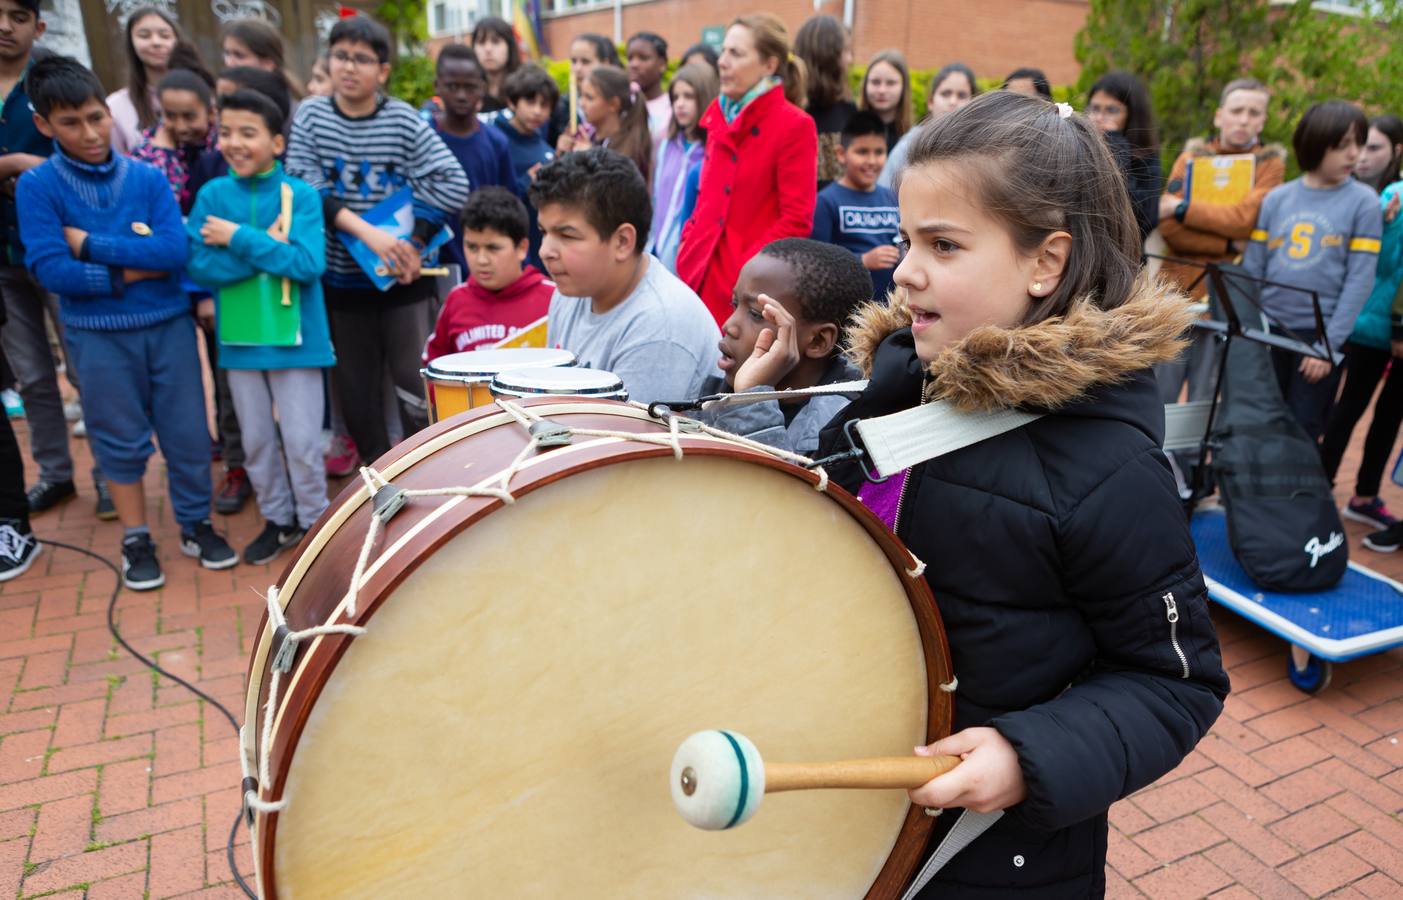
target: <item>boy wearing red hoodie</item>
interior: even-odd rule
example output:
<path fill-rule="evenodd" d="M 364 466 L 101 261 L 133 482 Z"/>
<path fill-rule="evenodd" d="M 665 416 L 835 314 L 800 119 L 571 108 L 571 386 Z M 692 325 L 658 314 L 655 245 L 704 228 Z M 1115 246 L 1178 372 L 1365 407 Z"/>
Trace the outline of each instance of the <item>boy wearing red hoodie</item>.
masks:
<path fill-rule="evenodd" d="M 462 212 L 463 250 L 471 277 L 448 295 L 422 355 L 426 363 L 446 354 L 489 348 L 545 316 L 556 284 L 525 262 L 528 250 L 528 212 L 520 200 L 506 188 L 486 187 L 471 194 Z"/>

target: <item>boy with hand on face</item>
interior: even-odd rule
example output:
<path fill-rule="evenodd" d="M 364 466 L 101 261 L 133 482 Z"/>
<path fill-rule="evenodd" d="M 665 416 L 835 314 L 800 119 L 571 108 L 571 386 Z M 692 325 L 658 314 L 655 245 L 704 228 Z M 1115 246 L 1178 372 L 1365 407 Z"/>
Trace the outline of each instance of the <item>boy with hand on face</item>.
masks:
<path fill-rule="evenodd" d="M 1284 181 L 1286 151 L 1280 144 L 1263 145 L 1259 138 L 1267 119 L 1270 96 L 1264 83 L 1245 77 L 1225 85 L 1214 118 L 1215 136 L 1210 140 L 1190 139 L 1172 166 L 1160 204 L 1159 230 L 1174 257 L 1195 263 L 1230 262 L 1245 250 L 1265 196 Z M 1155 365 L 1155 374 L 1163 402 L 1176 403 L 1187 377 L 1189 401 L 1209 400 L 1216 388 L 1217 346 L 1214 334 L 1198 332 L 1191 336 L 1191 345 L 1177 361 Z M 1190 161 L 1196 166 L 1211 166 L 1215 157 L 1248 154 L 1255 156 L 1253 188 L 1237 203 L 1225 204 L 1196 201 L 1187 195 L 1185 182 Z M 1207 295 L 1208 281 L 1201 266 L 1164 261 L 1160 275 L 1198 299 Z"/>
<path fill-rule="evenodd" d="M 835 245 L 793 237 L 769 243 L 742 268 L 732 298 L 733 311 L 722 327 L 720 375 L 706 379 L 699 394 L 800 389 L 860 379 L 861 375 L 840 352 L 843 329 L 857 308 L 870 300 L 871 284 L 868 274 L 853 254 Z M 798 402 L 765 401 L 695 414 L 699 420 L 739 435 L 803 455 L 811 455 L 818 449 L 820 430 L 850 402 L 843 395 L 826 395 Z"/>
<path fill-rule="evenodd" d="M 147 523 L 143 479 L 154 429 L 167 465 L 173 514 L 181 529 L 181 551 L 213 570 L 235 565 L 238 557 L 208 521 L 211 499 L 209 448 L 201 372 L 187 296 L 178 276 L 187 259 L 186 235 L 168 182 L 155 167 L 115 154 L 111 146 L 112 118 L 104 100 L 104 90 L 93 73 L 69 57 L 52 57 L 32 65 L 27 82 L 37 128 L 56 142 L 61 152 L 19 178 L 17 197 L 27 265 L 44 286 L 58 294 L 71 359 L 85 386 L 85 418 L 92 449 L 108 478 L 117 514 L 123 526 L 123 580 L 130 590 L 151 590 L 165 583 Z"/>
<path fill-rule="evenodd" d="M 374 460 L 390 448 L 384 417 L 383 374 L 388 367 L 406 435 L 428 425 L 419 372 L 419 353 L 432 326 L 433 279 L 419 279 L 422 247 L 458 214 L 469 193 L 468 180 L 456 158 L 409 104 L 385 96 L 381 90 L 389 76 L 390 37 L 384 27 L 363 15 L 338 21 L 328 39 L 333 96 L 305 98 L 295 116 L 285 163 L 287 173 L 308 183 L 321 194 L 327 228 L 325 298 L 338 359 L 332 375 L 345 402 L 343 411 L 348 431 L 365 460 Z M 369 224 L 361 215 L 405 186 L 413 191 L 413 238 L 403 241 Z M 398 278 L 398 283 L 383 292 L 377 290 L 337 235 L 338 229 L 363 241 Z"/>
<path fill-rule="evenodd" d="M 494 185 L 513 188 L 516 180 L 507 140 L 500 130 L 480 123 L 478 115 L 486 89 L 486 77 L 471 47 L 463 44 L 449 44 L 441 50 L 436 63 L 435 91 L 440 100 L 440 109 L 433 121 L 434 130 L 457 159 L 466 174 L 471 192 Z M 466 262 L 461 251 L 463 236 L 459 223 L 454 221 L 454 240 L 447 246 L 450 257 L 467 273 Z"/>
<path fill-rule="evenodd" d="M 514 194 L 502 187 L 489 187 L 471 194 L 459 222 L 464 235 L 462 248 L 471 277 L 448 294 L 433 331 L 429 336 L 422 358 L 426 363 L 446 354 L 489 348 L 546 316 L 556 285 L 535 268 L 526 263 L 528 219 L 526 207 Z"/>
<path fill-rule="evenodd" d="M 549 306 L 547 344 L 574 352 L 580 365 L 611 372 L 621 378 L 632 400 L 643 403 L 697 397 L 703 380 L 716 372 L 717 326 L 699 297 L 655 257 L 643 251 L 651 225 L 651 191 L 632 160 L 602 147 L 568 154 L 540 170 L 530 191 L 545 236 L 541 256 L 558 287 Z"/>
<path fill-rule="evenodd" d="M 899 214 L 896 196 L 891 190 L 877 183 L 886 160 L 885 125 L 872 112 L 859 112 L 852 116 L 842 130 L 839 159 L 844 171 L 841 178 L 819 192 L 814 215 L 813 239 L 838 245 L 852 252 L 869 272 L 873 297 L 884 299 L 891 287 L 893 273 L 901 257 L 897 246 Z"/>

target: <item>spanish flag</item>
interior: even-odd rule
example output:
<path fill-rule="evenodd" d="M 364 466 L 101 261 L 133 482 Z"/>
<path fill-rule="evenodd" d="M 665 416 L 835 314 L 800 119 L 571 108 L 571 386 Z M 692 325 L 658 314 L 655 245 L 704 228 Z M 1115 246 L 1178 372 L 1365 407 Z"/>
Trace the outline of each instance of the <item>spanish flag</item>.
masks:
<path fill-rule="evenodd" d="M 533 60 L 540 60 L 545 49 L 540 17 L 540 0 L 513 0 L 513 28 L 524 55 Z"/>

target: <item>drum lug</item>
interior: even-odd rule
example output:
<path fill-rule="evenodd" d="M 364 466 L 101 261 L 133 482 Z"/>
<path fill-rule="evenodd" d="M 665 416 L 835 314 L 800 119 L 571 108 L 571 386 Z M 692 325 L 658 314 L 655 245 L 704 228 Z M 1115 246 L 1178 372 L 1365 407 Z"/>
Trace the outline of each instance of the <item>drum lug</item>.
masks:
<path fill-rule="evenodd" d="M 373 513 L 380 521 L 382 525 L 388 524 L 389 520 L 402 509 L 408 500 L 404 490 L 392 484 L 387 483 L 375 491 L 372 499 L 373 503 Z"/>
<path fill-rule="evenodd" d="M 241 786 L 242 806 L 243 817 L 247 827 L 252 828 L 255 822 L 255 812 L 249 802 L 250 796 L 257 797 L 259 786 L 257 779 L 251 776 L 245 776 L 242 781 Z"/>
<path fill-rule="evenodd" d="M 542 419 L 533 423 L 529 430 L 533 442 L 537 447 L 542 449 L 570 445 L 572 441 L 572 432 L 569 427 L 546 419 Z"/>
<path fill-rule="evenodd" d="M 291 672 L 296 655 L 297 643 L 286 639 L 292 630 L 284 623 L 277 626 L 274 633 L 272 641 L 274 647 L 271 664 L 272 668 L 284 673 Z"/>

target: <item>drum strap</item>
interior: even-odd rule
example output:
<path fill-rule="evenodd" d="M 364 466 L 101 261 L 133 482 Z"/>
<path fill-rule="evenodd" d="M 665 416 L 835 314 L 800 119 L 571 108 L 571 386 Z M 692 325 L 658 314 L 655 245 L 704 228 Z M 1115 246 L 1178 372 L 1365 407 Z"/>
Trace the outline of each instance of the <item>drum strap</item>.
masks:
<path fill-rule="evenodd" d="M 901 899 L 912 900 L 954 856 L 1000 819 L 1004 813 L 1000 810 L 984 813 L 965 809 L 927 861 Z"/>
<path fill-rule="evenodd" d="M 1036 421 L 1041 415 L 1011 409 L 982 412 L 963 411 L 946 401 L 935 401 L 892 414 L 851 422 L 861 439 L 865 452 L 880 480 L 912 466 L 986 440 Z M 832 395 L 851 395 L 859 393 L 867 386 L 867 381 L 850 381 L 808 388 L 783 391 L 753 391 L 703 398 L 697 403 L 703 410 L 722 409 L 772 400 L 781 401 Z"/>

